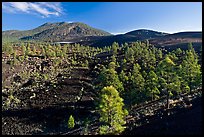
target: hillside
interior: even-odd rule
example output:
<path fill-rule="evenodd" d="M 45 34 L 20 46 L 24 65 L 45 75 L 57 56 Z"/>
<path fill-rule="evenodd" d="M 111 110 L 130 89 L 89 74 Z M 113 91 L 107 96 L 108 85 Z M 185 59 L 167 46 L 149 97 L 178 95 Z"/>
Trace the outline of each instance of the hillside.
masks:
<path fill-rule="evenodd" d="M 139 30 L 130 31 L 130 32 L 123 34 L 116 35 L 112 36 L 109 36 L 103 37 L 99 39 L 94 41 L 91 46 L 97 46 L 101 47 L 105 46 L 110 45 L 114 42 L 116 42 L 120 44 L 127 42 L 131 42 L 140 41 L 148 39 L 156 38 L 161 37 L 167 35 L 167 33 L 164 33 L 156 31 L 143 29 L 139 29 Z"/>
<path fill-rule="evenodd" d="M 132 31 L 125 34 L 116 35 L 112 36 L 107 36 L 99 39 L 99 38 L 93 41 L 91 42 L 93 43 L 87 42 L 88 43 L 82 42 L 81 44 L 101 47 L 109 45 L 109 46 L 112 45 L 113 42 L 116 42 L 120 44 L 133 42 L 138 41 L 144 41 L 149 40 L 149 43 L 154 45 L 157 47 L 165 48 L 166 49 L 171 51 L 177 48 L 182 48 L 180 49 L 186 50 L 188 46 L 186 46 L 190 43 L 192 43 L 196 51 L 200 51 L 202 44 L 202 32 L 182 32 L 171 34 L 164 33 L 155 31 L 147 30 L 134 30 L 136 31 Z"/>
<path fill-rule="evenodd" d="M 172 52 L 166 53 L 161 49 L 150 46 L 145 43 L 136 42 L 131 44 L 128 44 L 123 47 L 119 47 L 113 52 L 114 47 L 103 48 L 99 48 L 84 46 L 78 44 L 59 46 L 61 45 L 50 46 L 50 43 L 31 43 L 20 46 L 7 45 L 7 50 L 3 49 L 2 57 L 2 134 L 7 135 L 90 135 L 96 135 L 100 134 L 99 130 L 101 125 L 100 116 L 97 104 L 101 96 L 101 89 L 110 83 L 117 88 L 126 108 L 128 109 L 128 116 L 125 118 L 127 127 L 122 134 L 137 134 L 139 133 L 152 134 L 152 130 L 145 130 L 154 127 L 165 134 L 172 130 L 166 130 L 170 127 L 175 127 L 180 129 L 180 133 L 184 133 L 188 127 L 194 126 L 193 130 L 188 130 L 189 134 L 198 133 L 202 126 L 199 117 L 200 111 L 193 108 L 201 106 L 200 102 L 195 105 L 194 101 L 202 97 L 202 75 L 200 72 L 200 65 L 195 58 L 187 55 L 193 55 L 194 50 Z M 170 85 L 180 83 L 179 88 L 175 85 L 170 91 L 172 95 L 169 100 L 170 104 L 166 104 L 167 100 L 163 84 L 168 84 L 164 82 L 169 78 L 161 74 L 164 72 L 168 75 L 173 74 L 173 78 L 169 79 Z M 187 82 L 190 87 L 191 81 L 187 81 L 189 77 L 198 81 L 193 85 L 197 86 L 191 90 L 192 94 L 182 86 Z M 75 118 L 75 127 L 70 129 L 67 125 L 70 114 Z M 149 87 L 154 84 L 158 88 L 156 93 L 152 93 Z M 175 65 L 169 64 L 167 69 L 165 62 L 171 60 Z M 189 107 L 185 98 L 189 97 L 192 106 Z M 185 120 L 189 117 L 191 118 L 196 117 L 196 121 Z M 153 83 L 150 79 L 157 79 L 157 84 Z M 194 72 L 187 75 L 189 73 L 187 67 Z M 173 130 L 174 134 L 178 134 L 177 130 Z M 108 103 L 117 99 L 115 99 L 108 100 Z M 168 72 L 170 66 L 174 67 Z M 188 113 L 182 114 L 183 110 Z M 190 62 L 185 64 L 186 60 Z M 184 120 L 180 118 L 185 116 Z M 161 83 L 163 78 L 165 81 Z M 138 80 L 141 83 L 137 84 Z M 167 109 L 168 105 L 170 109 Z"/>
<path fill-rule="evenodd" d="M 23 37 L 30 36 L 43 31 L 49 29 L 50 29 L 57 26 L 59 23 L 52 23 L 54 24 L 50 23 L 46 23 L 34 29 L 30 30 L 21 31 L 19 30 L 15 30 L 3 31 L 2 34 L 3 37 L 14 37 L 19 39 Z"/>
<path fill-rule="evenodd" d="M 172 50 L 176 48 L 180 48 L 186 50 L 188 43 L 192 43 L 196 51 L 200 51 L 202 43 L 202 32 L 182 32 L 171 34 L 151 30 L 143 29 L 135 30 L 125 33 L 126 34 L 113 35 L 105 31 L 94 28 L 86 24 L 78 22 L 71 23 L 61 22 L 55 23 L 46 23 L 34 29 L 30 30 L 22 31 L 16 30 L 2 31 L 2 40 L 28 40 L 41 41 L 60 42 L 64 42 L 77 43 L 94 47 L 99 47 L 110 46 L 114 42 L 121 44 L 133 42 L 138 41 L 144 41 L 149 40 L 150 44 L 152 44 L 158 47 L 164 48 L 168 50 Z"/>
<path fill-rule="evenodd" d="M 167 49 L 174 50 L 172 49 L 180 48 L 186 50 L 187 48 L 188 43 L 192 43 L 196 51 L 200 51 L 200 49 L 202 45 L 202 32 L 179 32 L 181 33 L 177 33 L 166 35 L 166 36 L 153 39 L 149 40 L 150 43 L 158 47 L 165 47 Z"/>
<path fill-rule="evenodd" d="M 138 30 L 131 31 L 125 34 L 128 35 L 132 35 L 136 36 L 141 39 L 147 39 L 159 37 L 167 35 L 169 33 L 165 33 L 151 30 L 144 29 L 140 29 Z"/>
<path fill-rule="evenodd" d="M 173 43 L 171 42 L 176 43 L 181 43 L 196 42 L 202 42 L 202 32 L 179 32 L 181 33 L 176 33 L 163 36 L 165 37 L 160 37 L 155 39 L 149 40 L 153 43 L 151 44 L 166 45 L 170 45 Z"/>
<path fill-rule="evenodd" d="M 9 37 L 13 38 L 13 37 L 17 38 L 21 40 L 32 40 L 47 41 L 51 40 L 52 41 L 64 41 L 72 39 L 77 37 L 88 36 L 102 36 L 111 35 L 111 34 L 102 30 L 96 29 L 89 26 L 83 23 L 76 22 L 74 23 L 59 22 L 55 23 L 46 23 L 36 28 L 31 30 L 21 31 L 3 31 L 2 33 L 2 37 Z"/>

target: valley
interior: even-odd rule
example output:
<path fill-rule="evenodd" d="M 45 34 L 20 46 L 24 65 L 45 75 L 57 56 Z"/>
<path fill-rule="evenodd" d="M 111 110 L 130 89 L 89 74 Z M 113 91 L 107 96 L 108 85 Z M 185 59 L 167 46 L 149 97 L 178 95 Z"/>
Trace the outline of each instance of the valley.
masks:
<path fill-rule="evenodd" d="M 2 134 L 5 135 L 113 135 L 173 135 L 190 135 L 192 134 L 201 135 L 201 123 L 202 73 L 201 69 L 202 61 L 202 32 L 181 32 L 173 34 L 144 29 L 136 30 L 123 34 L 115 35 L 79 22 L 70 23 L 62 22 L 55 23 L 46 23 L 38 27 L 31 30 L 22 31 L 18 30 L 2 31 Z M 196 117 L 195 122 L 190 120 Z M 158 133 L 156 130 L 162 130 Z M 193 130 L 189 129 L 194 126 Z"/>

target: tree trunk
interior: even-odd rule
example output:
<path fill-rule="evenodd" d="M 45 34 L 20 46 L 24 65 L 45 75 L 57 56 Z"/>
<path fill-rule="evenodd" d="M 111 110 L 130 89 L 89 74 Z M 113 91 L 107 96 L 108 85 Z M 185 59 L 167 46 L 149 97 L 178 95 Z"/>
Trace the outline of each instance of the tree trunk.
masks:
<path fill-rule="evenodd" d="M 169 93 L 167 91 L 167 109 L 169 109 Z"/>
<path fill-rule="evenodd" d="M 154 93 L 152 93 L 152 102 L 154 99 Z"/>
<path fill-rule="evenodd" d="M 192 83 L 191 81 L 193 80 L 190 78 L 189 86 L 190 88 L 190 92 L 189 92 L 191 95 L 192 91 L 192 85 L 191 87 Z"/>

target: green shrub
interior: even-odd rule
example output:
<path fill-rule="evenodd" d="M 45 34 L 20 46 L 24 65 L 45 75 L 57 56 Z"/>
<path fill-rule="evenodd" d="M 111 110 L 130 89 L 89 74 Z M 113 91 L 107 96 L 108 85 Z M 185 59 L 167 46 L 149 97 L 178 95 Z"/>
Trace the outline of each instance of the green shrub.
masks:
<path fill-rule="evenodd" d="M 72 115 L 70 115 L 68 122 L 68 127 L 69 129 L 74 128 L 75 124 L 74 119 Z"/>

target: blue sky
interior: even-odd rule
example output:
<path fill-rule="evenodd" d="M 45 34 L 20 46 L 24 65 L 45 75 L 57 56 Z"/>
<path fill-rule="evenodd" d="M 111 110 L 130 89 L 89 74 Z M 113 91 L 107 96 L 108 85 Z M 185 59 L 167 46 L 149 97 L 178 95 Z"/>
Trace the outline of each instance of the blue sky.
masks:
<path fill-rule="evenodd" d="M 202 2 L 2 2 L 2 30 L 25 30 L 32 29 L 41 25 L 47 22 L 82 22 L 87 24 L 93 27 L 107 31 L 114 34 L 123 33 L 134 30 L 139 29 L 148 29 L 170 33 L 173 33 L 183 31 L 202 31 Z"/>

